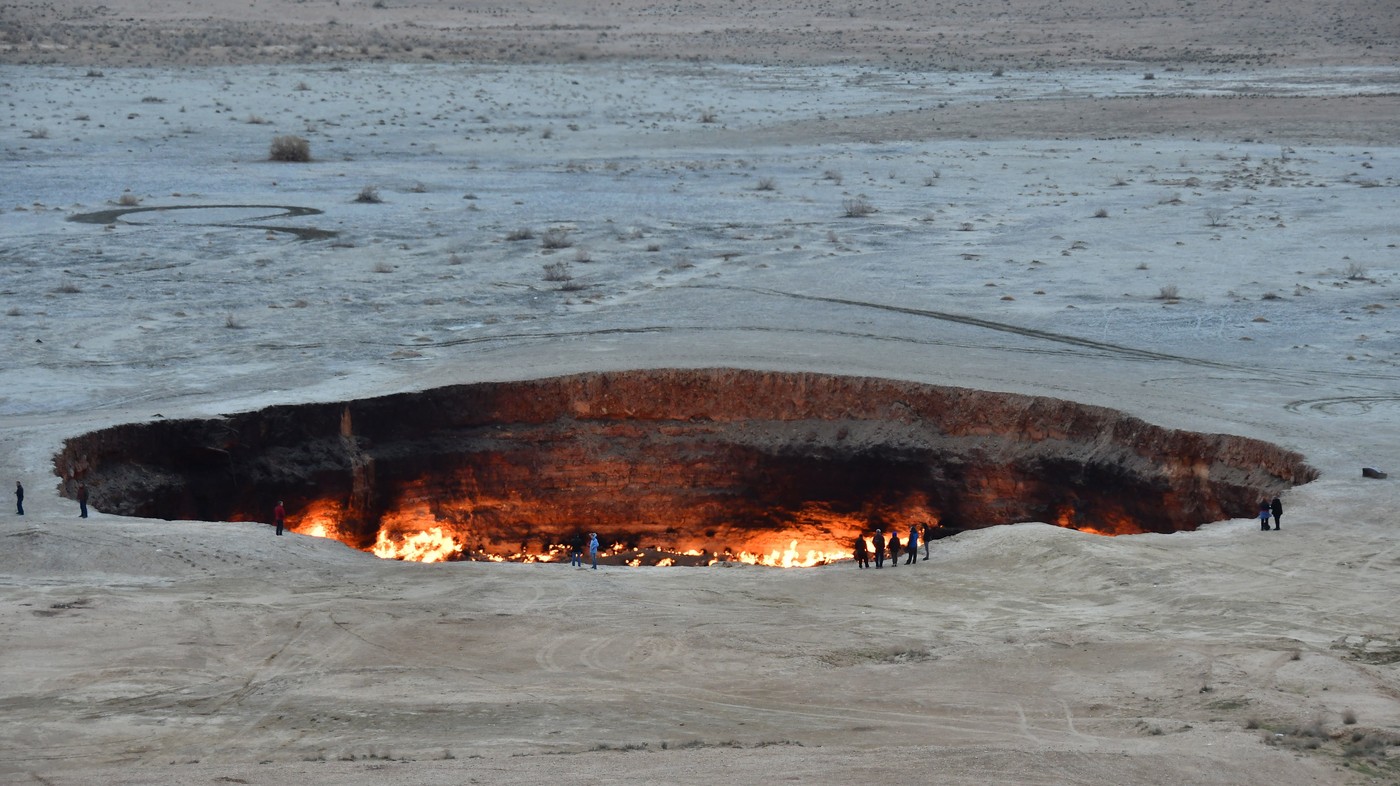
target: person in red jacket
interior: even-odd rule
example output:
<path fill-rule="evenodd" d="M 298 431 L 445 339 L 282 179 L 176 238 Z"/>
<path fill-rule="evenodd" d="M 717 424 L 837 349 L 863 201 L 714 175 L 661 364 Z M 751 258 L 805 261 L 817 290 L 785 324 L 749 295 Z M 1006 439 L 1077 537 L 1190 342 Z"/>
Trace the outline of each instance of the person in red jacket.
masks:
<path fill-rule="evenodd" d="M 282 501 L 279 500 L 274 509 L 274 515 L 276 530 L 276 535 L 281 536 L 283 532 L 285 520 L 285 509 Z"/>

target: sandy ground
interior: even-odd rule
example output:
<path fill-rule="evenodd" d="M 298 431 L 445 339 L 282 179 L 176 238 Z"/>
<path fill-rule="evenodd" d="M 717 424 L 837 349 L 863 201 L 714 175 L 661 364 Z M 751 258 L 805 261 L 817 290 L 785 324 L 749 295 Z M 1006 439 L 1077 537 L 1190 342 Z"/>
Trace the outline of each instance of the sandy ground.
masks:
<path fill-rule="evenodd" d="M 1362 465 L 1395 469 L 1400 433 L 1400 191 L 1393 5 L 1352 3 L 1325 24 L 1309 4 L 1224 4 L 1196 19 L 1173 4 L 1087 31 L 1088 3 L 1023 12 L 992 34 L 987 63 L 1022 45 L 1021 66 L 995 76 L 949 44 L 951 70 L 903 68 L 881 42 L 928 20 L 891 6 L 791 13 L 872 36 L 857 53 L 793 34 L 777 54 L 660 62 L 631 40 L 608 62 L 545 63 L 437 62 L 321 62 L 278 50 L 199 68 L 130 68 L 144 57 L 202 59 L 138 46 L 167 7 L 113 12 L 131 46 L 46 48 L 59 63 L 0 66 L 8 113 L 2 124 L 0 480 L 25 482 L 27 515 L 0 514 L 0 782 L 49 784 L 666 782 L 1361 784 L 1400 781 L 1400 627 L 1396 615 L 1400 486 L 1360 477 Z M 564 566 L 388 563 L 331 542 L 240 524 L 76 517 L 76 504 L 58 496 L 51 460 L 64 439 L 104 425 L 599 369 L 722 366 L 871 375 L 1060 397 L 1117 408 L 1160 425 L 1265 438 L 1304 453 L 1323 478 L 1288 493 L 1282 531 L 1263 535 L 1245 515 L 1187 534 L 1103 538 L 1027 522 L 938 541 L 928 562 L 875 573 L 844 564 L 798 571 L 747 568 L 574 570 Z M 527 35 L 513 10 L 491 18 L 543 49 L 562 25 L 620 25 L 605 40 L 635 35 L 652 17 L 624 4 L 588 17 L 560 5 Z M 71 30 L 76 5 L 7 6 L 6 30 Z M 430 28 L 433 9 L 363 4 L 333 11 L 358 36 L 380 11 Z M 225 14 L 227 25 L 331 11 L 327 4 L 273 4 Z M 680 59 L 686 27 L 734 9 L 701 5 L 687 19 L 657 12 Z M 265 161 L 277 134 L 307 138 L 311 164 Z M 82 224 L 71 217 L 119 209 L 121 199 L 149 209 Z M 1108 58 L 1136 46 L 1210 56 Z M 950 25 L 973 53 L 977 24 Z M 9 48 L 6 63 L 33 62 L 37 49 Z M 567 232 L 567 248 L 543 248 L 548 229 Z M 754 8 L 728 25 L 762 28 Z"/>

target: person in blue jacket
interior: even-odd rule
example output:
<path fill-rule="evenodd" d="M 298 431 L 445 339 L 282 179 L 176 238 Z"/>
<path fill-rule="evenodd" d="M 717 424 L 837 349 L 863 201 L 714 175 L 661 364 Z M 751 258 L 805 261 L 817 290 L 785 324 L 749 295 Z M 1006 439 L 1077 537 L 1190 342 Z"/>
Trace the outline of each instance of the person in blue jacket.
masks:
<path fill-rule="evenodd" d="M 599 545 L 597 534 L 595 531 L 594 533 L 590 533 L 590 538 L 588 548 L 592 564 L 592 569 L 597 570 L 597 557 Z"/>

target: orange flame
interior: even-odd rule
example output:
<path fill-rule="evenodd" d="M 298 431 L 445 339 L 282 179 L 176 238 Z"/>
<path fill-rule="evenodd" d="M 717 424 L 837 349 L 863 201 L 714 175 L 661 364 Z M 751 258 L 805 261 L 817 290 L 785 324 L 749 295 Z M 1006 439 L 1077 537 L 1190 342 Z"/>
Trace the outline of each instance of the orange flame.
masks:
<path fill-rule="evenodd" d="M 397 543 L 391 541 L 383 528 L 378 532 L 376 542 L 370 551 L 377 556 L 386 559 L 395 559 L 426 562 L 446 561 L 463 552 L 464 546 L 460 544 L 450 535 L 444 533 L 441 527 L 433 527 L 428 530 L 405 536 Z"/>

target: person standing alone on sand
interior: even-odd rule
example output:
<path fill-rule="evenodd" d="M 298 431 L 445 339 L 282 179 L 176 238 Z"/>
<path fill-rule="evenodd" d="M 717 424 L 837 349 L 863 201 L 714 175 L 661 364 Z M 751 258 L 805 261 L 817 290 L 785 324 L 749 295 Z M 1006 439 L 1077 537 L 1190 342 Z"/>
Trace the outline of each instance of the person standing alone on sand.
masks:
<path fill-rule="evenodd" d="M 85 484 L 79 484 L 76 494 L 76 499 L 80 507 L 80 518 L 88 518 L 88 513 L 87 505 L 88 501 L 88 491 Z"/>
<path fill-rule="evenodd" d="M 285 509 L 282 501 L 279 500 L 274 509 L 274 515 L 276 530 L 276 535 L 282 536 L 285 520 Z"/>
<path fill-rule="evenodd" d="M 881 529 L 876 528 L 872 543 L 873 547 L 876 569 L 881 569 L 883 565 L 885 549 L 885 539 Z"/>
<path fill-rule="evenodd" d="M 858 567 L 863 569 L 869 567 L 869 561 L 868 552 L 865 539 L 863 533 L 859 533 L 855 539 L 854 548 L 854 556 L 857 563 Z"/>
<path fill-rule="evenodd" d="M 21 482 L 17 481 L 15 493 L 16 499 L 16 503 L 17 515 L 24 515 L 23 503 L 24 497 L 24 489 Z"/>
<path fill-rule="evenodd" d="M 1279 525 L 1283 511 L 1283 507 L 1280 498 L 1274 496 L 1270 506 L 1273 519 L 1273 530 L 1279 530 Z"/>

